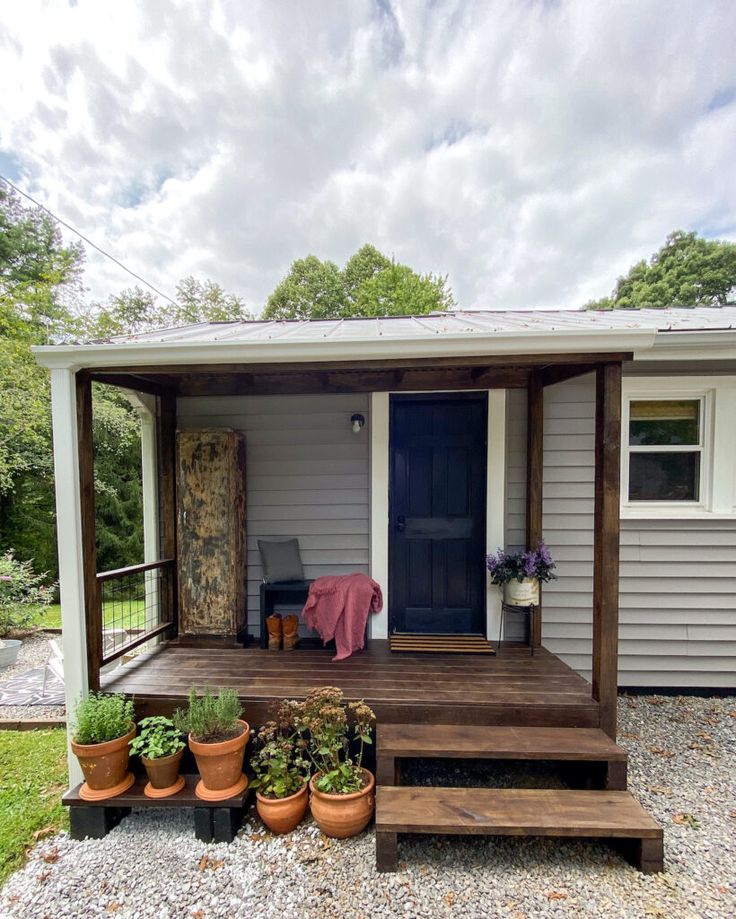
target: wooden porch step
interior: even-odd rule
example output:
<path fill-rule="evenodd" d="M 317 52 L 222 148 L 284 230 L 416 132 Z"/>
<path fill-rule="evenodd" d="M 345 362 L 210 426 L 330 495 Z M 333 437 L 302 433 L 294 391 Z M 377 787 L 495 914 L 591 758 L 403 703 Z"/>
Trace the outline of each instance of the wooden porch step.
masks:
<path fill-rule="evenodd" d="M 504 835 L 615 839 L 633 864 L 646 874 L 663 870 L 663 831 L 628 791 L 616 791 L 402 787 L 380 786 L 376 795 L 376 856 L 378 871 L 395 871 L 398 863 L 397 837 L 399 833 L 466 835 Z"/>
<path fill-rule="evenodd" d="M 400 760 L 404 758 L 449 758 L 564 761 L 602 763 L 606 764 L 606 788 L 626 790 L 627 753 L 598 728 L 527 727 L 509 726 L 396 724 L 378 724 L 377 729 L 376 748 L 378 785 L 399 785 Z"/>

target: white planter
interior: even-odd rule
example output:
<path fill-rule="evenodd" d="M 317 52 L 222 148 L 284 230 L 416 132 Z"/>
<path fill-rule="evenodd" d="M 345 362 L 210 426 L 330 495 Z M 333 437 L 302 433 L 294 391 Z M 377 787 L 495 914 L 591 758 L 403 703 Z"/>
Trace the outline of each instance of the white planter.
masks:
<path fill-rule="evenodd" d="M 21 640 L 4 639 L 0 647 L 0 670 L 15 664 L 21 644 Z"/>
<path fill-rule="evenodd" d="M 514 580 L 504 585 L 504 602 L 509 605 L 522 606 L 539 605 L 539 582 L 535 579 L 525 579 L 522 581 Z"/>

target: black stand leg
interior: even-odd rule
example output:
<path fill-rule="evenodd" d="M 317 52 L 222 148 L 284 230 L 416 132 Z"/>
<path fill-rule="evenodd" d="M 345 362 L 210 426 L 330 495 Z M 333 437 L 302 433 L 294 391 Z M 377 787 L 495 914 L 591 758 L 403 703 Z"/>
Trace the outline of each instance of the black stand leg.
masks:
<path fill-rule="evenodd" d="M 242 824 L 243 811 L 239 808 L 215 808 L 213 811 L 213 832 L 215 842 L 223 842 L 232 843 Z"/>
<path fill-rule="evenodd" d="M 211 842 L 214 837 L 213 812 L 212 808 L 194 807 L 194 821 L 195 835 L 198 840 L 205 842 Z"/>
<path fill-rule="evenodd" d="M 130 813 L 130 808 L 110 807 L 76 805 L 70 807 L 70 837 L 76 840 L 81 840 L 86 838 L 99 839 L 104 837 L 112 829 L 119 824 L 122 819 Z"/>

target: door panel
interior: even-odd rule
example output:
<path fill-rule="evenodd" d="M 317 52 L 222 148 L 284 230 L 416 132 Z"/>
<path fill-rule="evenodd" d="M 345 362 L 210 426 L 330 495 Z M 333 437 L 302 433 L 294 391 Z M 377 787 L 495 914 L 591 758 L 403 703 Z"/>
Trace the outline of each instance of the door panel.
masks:
<path fill-rule="evenodd" d="M 391 457 L 389 554 L 390 564 L 390 628 L 403 632 L 444 633 L 485 633 L 485 532 L 487 399 L 484 393 L 470 395 L 393 397 L 391 404 Z"/>

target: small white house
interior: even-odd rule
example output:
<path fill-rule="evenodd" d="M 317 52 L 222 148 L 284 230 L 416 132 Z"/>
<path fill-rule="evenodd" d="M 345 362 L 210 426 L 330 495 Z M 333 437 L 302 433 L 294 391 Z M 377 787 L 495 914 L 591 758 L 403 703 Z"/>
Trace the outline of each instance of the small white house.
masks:
<path fill-rule="evenodd" d="M 363 570 L 380 583 L 387 603 L 369 625 L 374 648 L 395 632 L 480 636 L 497 642 L 501 599 L 484 570 L 484 553 L 533 543 L 543 535 L 556 561 L 558 579 L 543 588 L 541 631 L 530 640 L 593 683 L 592 699 L 610 709 L 618 686 L 736 688 L 736 307 L 602 312 L 455 312 L 418 317 L 279 322 L 207 323 L 83 344 L 35 348 L 37 360 L 51 370 L 64 642 L 70 699 L 98 684 L 100 668 L 143 639 L 184 637 L 181 591 L 199 586 L 183 566 L 182 519 L 177 523 L 176 431 L 233 431 L 242 448 L 212 488 L 212 516 L 223 522 L 240 500 L 247 509 L 223 537 L 230 581 L 212 572 L 230 640 L 259 635 L 262 572 L 257 540 L 298 539 L 306 578 Z M 143 436 L 148 555 L 139 573 L 100 573 L 95 568 L 90 386 L 98 380 L 136 392 L 148 425 Z M 118 639 L 102 620 L 104 585 L 137 575 L 146 581 L 146 620 Z"/>

